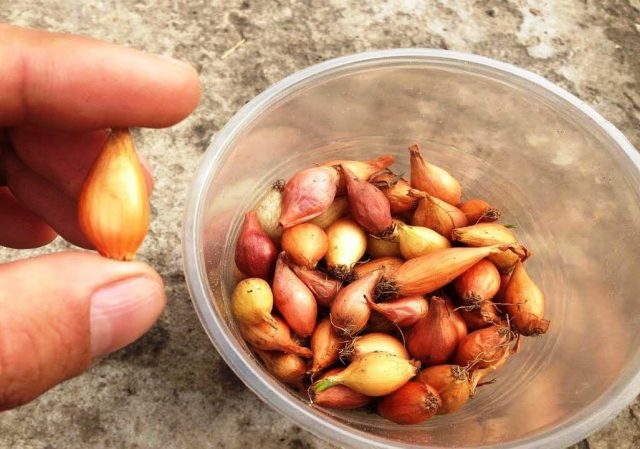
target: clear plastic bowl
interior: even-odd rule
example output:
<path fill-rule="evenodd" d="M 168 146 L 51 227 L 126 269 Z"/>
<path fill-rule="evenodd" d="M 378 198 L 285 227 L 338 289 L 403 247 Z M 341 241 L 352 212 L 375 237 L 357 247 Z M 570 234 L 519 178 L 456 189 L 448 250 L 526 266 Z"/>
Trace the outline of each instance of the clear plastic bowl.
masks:
<path fill-rule="evenodd" d="M 619 131 L 576 97 L 530 72 L 486 58 L 447 51 L 411 49 L 358 54 L 327 61 L 294 74 L 261 93 L 233 117 L 209 147 L 191 188 L 184 224 L 184 255 L 186 276 L 197 313 L 212 342 L 229 366 L 261 399 L 309 431 L 338 445 L 364 448 L 419 447 L 563 448 L 581 439 L 623 409 L 640 392 L 640 240 L 638 231 L 640 220 L 640 156 Z M 275 178 L 286 178 L 301 168 L 326 159 L 365 159 L 388 152 L 395 154 L 401 169 L 407 170 L 407 145 L 419 141 L 428 160 L 447 168 L 462 182 L 467 197 L 479 196 L 502 208 L 506 222 L 516 225 L 518 234 L 535 254 L 526 265 L 546 294 L 551 330 L 543 337 L 525 339 L 524 349 L 501 370 L 494 384 L 484 387 L 461 411 L 412 426 L 399 426 L 367 412 L 337 412 L 316 407 L 275 380 L 251 354 L 229 314 L 229 300 L 233 285 L 233 252 L 243 212 L 253 206 Z"/>

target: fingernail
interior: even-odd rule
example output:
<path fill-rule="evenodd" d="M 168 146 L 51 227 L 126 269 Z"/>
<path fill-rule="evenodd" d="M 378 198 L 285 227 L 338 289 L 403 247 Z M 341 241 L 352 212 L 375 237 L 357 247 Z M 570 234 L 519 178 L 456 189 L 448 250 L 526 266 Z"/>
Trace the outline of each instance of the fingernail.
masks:
<path fill-rule="evenodd" d="M 93 359 L 102 357 L 123 347 L 134 341 L 146 332 L 157 319 L 162 311 L 165 302 L 163 286 L 160 280 L 144 276 L 139 276 L 118 281 L 102 287 L 92 295 L 90 305 L 91 337 L 91 354 Z"/>

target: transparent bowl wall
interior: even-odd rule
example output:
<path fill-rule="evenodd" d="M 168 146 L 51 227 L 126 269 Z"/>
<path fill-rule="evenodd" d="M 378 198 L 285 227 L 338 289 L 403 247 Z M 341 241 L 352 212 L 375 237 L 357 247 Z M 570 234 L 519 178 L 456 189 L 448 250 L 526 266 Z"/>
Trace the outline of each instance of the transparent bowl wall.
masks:
<path fill-rule="evenodd" d="M 640 301 L 638 224 L 640 220 L 638 155 L 617 130 L 579 100 L 541 78 L 517 68 L 480 57 L 435 50 L 396 50 L 356 55 L 329 61 L 295 74 L 268 89 L 243 108 L 222 131 L 207 152 L 191 191 L 184 232 L 186 273 L 197 311 L 215 346 L 234 371 L 259 397 L 306 429 L 337 444 L 358 447 L 565 447 L 581 438 L 621 410 L 638 393 L 640 356 Z M 484 387 L 459 413 L 436 417 L 420 425 L 398 426 L 368 412 L 334 412 L 314 406 L 279 383 L 254 358 L 230 317 L 229 300 L 234 283 L 233 251 L 243 213 L 253 206 L 275 178 L 287 178 L 298 170 L 328 159 L 365 159 L 389 152 L 396 155 L 398 172 L 407 172 L 407 145 L 419 141 L 428 160 L 447 168 L 463 183 L 465 198 L 482 197 L 503 210 L 504 222 L 514 224 L 518 235 L 535 254 L 526 265 L 546 295 L 550 331 L 543 337 L 526 339 L 521 353 L 511 359 L 492 385 Z"/>

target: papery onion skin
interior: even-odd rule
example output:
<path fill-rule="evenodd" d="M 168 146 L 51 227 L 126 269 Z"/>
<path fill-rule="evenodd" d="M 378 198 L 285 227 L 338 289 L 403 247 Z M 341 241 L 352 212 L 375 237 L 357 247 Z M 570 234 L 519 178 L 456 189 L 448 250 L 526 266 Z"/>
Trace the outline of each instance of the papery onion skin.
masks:
<path fill-rule="evenodd" d="M 341 357 L 347 360 L 354 360 L 370 353 L 378 351 L 386 352 L 401 358 L 409 360 L 409 355 L 402 342 L 396 338 L 385 333 L 380 333 L 374 332 L 362 336 L 356 337 L 347 344 L 341 351 Z"/>
<path fill-rule="evenodd" d="M 338 219 L 343 217 L 348 211 L 348 202 L 346 197 L 342 196 L 338 197 L 335 197 L 334 200 L 327 210 L 318 216 L 310 220 L 308 223 L 314 224 L 318 226 L 324 230 L 332 224 Z"/>
<path fill-rule="evenodd" d="M 326 161 L 321 164 L 324 166 L 336 167 L 345 166 L 354 173 L 354 175 L 363 180 L 369 180 L 370 177 L 380 171 L 388 167 L 394 163 L 394 157 L 389 153 L 367 161 L 349 160 L 336 160 Z M 343 174 L 341 172 L 337 192 L 339 195 L 346 194 L 346 180 Z"/>
<path fill-rule="evenodd" d="M 512 338 L 512 333 L 508 328 L 497 325 L 493 325 L 488 327 L 471 332 L 459 344 L 456 352 L 455 363 L 461 366 L 470 368 L 485 368 L 498 361 L 509 349 L 509 344 Z"/>
<path fill-rule="evenodd" d="M 482 222 L 493 222 L 498 220 L 501 216 L 501 211 L 485 201 L 481 199 L 471 199 L 461 203 L 457 206 L 466 216 L 470 225 L 476 224 Z"/>
<path fill-rule="evenodd" d="M 239 282 L 235 288 L 232 297 L 232 312 L 235 318 L 240 322 L 246 324 L 256 324 L 262 322 L 272 325 L 276 324 L 271 314 L 273 306 L 273 297 L 271 289 L 268 283 L 262 279 L 258 278 L 248 278 Z"/>
<path fill-rule="evenodd" d="M 453 286 L 460 299 L 462 300 L 463 304 L 473 306 L 479 309 L 482 302 L 491 300 L 498 292 L 500 288 L 500 273 L 493 263 L 486 259 L 483 259 L 471 267 L 460 276 L 453 282 Z"/>
<path fill-rule="evenodd" d="M 385 195 L 378 188 L 364 180 L 359 179 L 345 166 L 340 166 L 343 172 L 346 180 L 349 209 L 353 218 L 369 233 L 375 236 L 382 237 L 393 234 L 394 225 L 389 202 Z"/>
<path fill-rule="evenodd" d="M 346 218 L 342 218 L 337 220 L 325 230 L 328 238 L 328 249 L 325 257 L 328 271 L 335 277 L 342 280 L 349 279 L 352 275 L 354 266 L 362 257 L 365 254 L 367 242 L 366 234 L 362 228 L 353 220 Z"/>
<path fill-rule="evenodd" d="M 332 303 L 330 315 L 332 324 L 339 334 L 351 337 L 355 335 L 366 327 L 371 314 L 371 310 L 368 305 L 366 298 L 372 299 L 375 288 L 382 275 L 381 271 L 374 271 L 357 280 L 340 290 L 333 303 Z"/>
<path fill-rule="evenodd" d="M 381 270 L 383 276 L 391 276 L 404 262 L 403 260 L 397 257 L 381 257 L 383 258 L 374 259 L 367 262 L 355 265 L 354 274 L 356 278 L 360 278 L 369 273 L 374 271 Z"/>
<path fill-rule="evenodd" d="M 78 222 L 84 234 L 101 255 L 112 259 L 125 261 L 132 260 L 145 237 L 149 226 L 149 199 L 144 174 L 128 129 L 112 129 L 104 146 L 85 179 L 78 200 Z"/>
<path fill-rule="evenodd" d="M 297 173 L 287 182 L 283 191 L 283 197 L 282 212 L 278 223 L 285 229 L 310 220 L 320 215 L 328 209 L 334 201 L 339 177 L 337 170 L 330 167 L 313 167 Z"/>
<path fill-rule="evenodd" d="M 395 391 L 416 375 L 420 363 L 400 358 L 382 351 L 367 354 L 351 362 L 345 370 L 335 375 L 327 377 L 315 383 L 312 387 L 316 393 L 320 392 L 339 384 L 344 385 L 364 395 L 374 397 L 385 396 Z"/>
<path fill-rule="evenodd" d="M 460 242 L 466 246 L 475 247 L 489 246 L 499 244 L 511 244 L 518 245 L 520 249 L 519 253 L 513 252 L 506 252 L 489 256 L 489 260 L 492 261 L 501 272 L 505 273 L 510 271 L 518 260 L 525 260 L 531 255 L 527 248 L 520 244 L 512 230 L 498 223 L 479 223 L 474 225 L 457 228 L 452 232 L 452 240 Z"/>
<path fill-rule="evenodd" d="M 325 318 L 317 325 L 312 335 L 310 344 L 313 355 L 313 364 L 310 373 L 314 374 L 330 366 L 338 360 L 339 352 L 342 346 L 342 340 L 338 337 L 334 331 L 329 318 Z"/>
<path fill-rule="evenodd" d="M 439 395 L 436 390 L 427 384 L 411 381 L 409 381 L 396 391 L 385 397 L 378 403 L 377 410 L 380 415 L 389 420 L 398 424 L 408 425 L 411 424 L 418 424 L 434 416 L 437 412 L 441 405 L 441 400 Z"/>
<path fill-rule="evenodd" d="M 500 287 L 497 293 L 494 298 L 494 302 L 500 304 L 504 304 L 506 300 L 505 299 L 505 294 L 511 275 L 510 271 L 509 273 L 501 273 L 500 277 L 501 279 L 500 283 Z"/>
<path fill-rule="evenodd" d="M 468 371 L 459 365 L 436 365 L 422 370 L 415 379 L 415 381 L 431 386 L 439 394 L 441 401 L 441 405 L 438 410 L 438 414 L 445 414 L 454 412 L 460 409 L 468 400 L 473 393 L 473 391 Z"/>
<path fill-rule="evenodd" d="M 453 320 L 444 299 L 437 297 L 433 297 L 430 302 L 428 314 L 416 323 L 409 331 L 406 336 L 407 349 L 412 357 L 418 360 L 424 365 L 435 365 L 444 363 L 453 355 L 460 340 L 460 336 L 457 324 Z"/>
<path fill-rule="evenodd" d="M 274 182 L 269 190 L 263 198 L 259 202 L 255 209 L 256 214 L 261 227 L 269 236 L 275 242 L 279 242 L 284 229 L 279 225 L 279 221 L 282 210 L 283 192 L 285 181 L 280 179 Z"/>
<path fill-rule="evenodd" d="M 281 314 L 291 329 L 297 334 L 303 337 L 311 336 L 315 327 L 317 315 L 317 303 L 312 293 L 309 289 L 295 274 L 287 264 L 284 251 L 277 260 L 272 286 L 275 307 Z"/>
<path fill-rule="evenodd" d="M 473 331 L 487 327 L 493 324 L 498 324 L 502 325 L 504 322 L 503 318 L 499 315 L 496 307 L 492 301 L 486 301 L 480 304 L 480 310 L 460 310 L 460 313 L 466 324 L 469 331 Z"/>
<path fill-rule="evenodd" d="M 411 189 L 410 195 L 415 196 L 419 199 L 417 207 L 414 212 L 410 223 L 415 226 L 420 226 L 432 229 L 448 239 L 451 238 L 452 232 L 455 228 L 467 226 L 468 222 L 466 215 L 460 210 L 454 206 L 433 196 L 415 189 Z"/>
<path fill-rule="evenodd" d="M 410 196 L 411 185 L 403 178 L 396 175 L 389 171 L 373 176 L 370 182 L 380 189 L 385 195 L 389 202 L 392 214 L 403 214 L 412 211 L 416 206 L 418 201 L 417 198 Z"/>
<path fill-rule="evenodd" d="M 445 237 L 433 230 L 422 226 L 411 226 L 403 224 L 398 225 L 398 236 L 400 251 L 403 257 L 408 260 L 413 258 L 422 256 L 434 251 L 451 247 L 449 240 Z"/>
<path fill-rule="evenodd" d="M 327 251 L 328 245 L 328 239 L 323 229 L 316 225 L 309 223 L 301 223 L 285 230 L 282 236 L 281 244 L 282 248 L 296 264 L 310 269 L 314 269 L 319 261 L 323 258 Z"/>
<path fill-rule="evenodd" d="M 409 146 L 411 171 L 411 186 L 428 193 L 452 205 L 459 204 L 462 194 L 462 189 L 460 183 L 449 173 L 440 167 L 425 161 L 417 144 Z"/>
<path fill-rule="evenodd" d="M 257 350 L 256 351 L 265 364 L 267 368 L 276 378 L 285 383 L 295 386 L 299 389 L 303 389 L 303 381 L 307 367 L 301 357 L 295 354 Z"/>
<path fill-rule="evenodd" d="M 426 316 L 428 312 L 428 303 L 426 299 L 419 295 L 414 296 L 402 297 L 394 300 L 378 303 L 372 301 L 368 301 L 369 306 L 375 311 L 382 315 L 393 324 L 402 327 L 408 327 L 413 325 L 418 321 Z"/>
<path fill-rule="evenodd" d="M 373 309 L 365 330 L 368 332 L 381 332 L 391 334 L 397 330 L 396 326 L 384 316 Z"/>
<path fill-rule="evenodd" d="M 530 336 L 538 335 L 546 333 L 550 324 L 548 320 L 544 319 L 544 296 L 539 287 L 535 284 L 526 271 L 522 262 L 518 261 L 515 266 L 508 284 L 504 293 L 507 313 L 511 319 L 511 324 L 521 335 Z"/>
<path fill-rule="evenodd" d="M 309 358 L 313 355 L 310 349 L 299 345 L 292 339 L 289 327 L 281 318 L 274 316 L 275 326 L 263 322 L 253 325 L 248 325 L 240 324 L 240 330 L 246 341 L 255 348 L 267 351 L 280 351 L 289 353 L 293 353 L 305 358 Z"/>
<path fill-rule="evenodd" d="M 333 278 L 324 272 L 316 270 L 310 270 L 306 268 L 293 265 L 291 267 L 298 278 L 307 286 L 314 296 L 319 306 L 326 307 L 330 307 L 331 304 L 342 286 L 341 281 Z"/>
<path fill-rule="evenodd" d="M 400 251 L 398 235 L 398 226 L 403 223 L 401 220 L 393 219 L 395 225 L 392 234 L 388 235 L 383 238 L 375 237 L 369 234 L 367 235 L 366 252 L 373 259 L 385 257 L 401 257 L 402 255 Z"/>
<path fill-rule="evenodd" d="M 345 410 L 349 410 L 362 407 L 372 402 L 373 398 L 362 394 L 355 391 L 350 388 L 343 385 L 336 385 L 326 390 L 317 393 L 310 389 L 312 396 L 312 402 L 317 405 L 334 409 Z M 338 374 L 344 370 L 344 368 L 335 368 L 326 372 L 319 380 Z"/>
<path fill-rule="evenodd" d="M 450 298 L 445 295 L 443 295 L 447 309 L 449 313 L 449 317 L 453 322 L 455 326 L 458 336 L 459 341 L 466 337 L 468 333 L 468 330 L 465 322 L 459 310 L 457 310 Z"/>
<path fill-rule="evenodd" d="M 389 278 L 383 280 L 377 288 L 377 293 L 379 298 L 402 296 L 423 295 L 434 291 L 447 285 L 476 263 L 489 255 L 511 250 L 508 245 L 498 245 L 490 247 L 466 248 L 461 247 L 442 249 L 408 260 Z"/>
<path fill-rule="evenodd" d="M 242 273 L 250 277 L 256 277 L 264 279 L 268 279 L 273 271 L 273 265 L 275 262 L 278 254 L 275 245 L 267 233 L 261 228 L 255 212 L 251 211 L 246 213 L 241 231 L 236 245 L 235 258 L 236 265 Z"/>

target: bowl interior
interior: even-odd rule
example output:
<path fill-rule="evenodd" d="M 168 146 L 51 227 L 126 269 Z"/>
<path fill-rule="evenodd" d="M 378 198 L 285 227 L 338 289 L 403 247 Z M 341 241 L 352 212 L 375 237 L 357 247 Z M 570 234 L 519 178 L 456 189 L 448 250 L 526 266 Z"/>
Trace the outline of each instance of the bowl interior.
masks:
<path fill-rule="evenodd" d="M 579 438 L 597 416 L 600 421 L 623 406 L 634 395 L 629 390 L 639 365 L 640 284 L 638 280 L 640 243 L 637 224 L 640 220 L 640 186 L 637 167 L 601 124 L 561 97 L 534 82 L 496 68 L 451 57 L 434 57 L 413 55 L 366 59 L 340 65 L 288 83 L 286 89 L 271 89 L 234 119 L 209 151 L 216 154 L 206 159 L 195 193 L 195 214 L 186 221 L 193 247 L 186 257 L 196 262 L 187 269 L 199 314 L 219 351 L 236 372 L 263 399 L 310 430 L 338 443 L 356 446 L 520 447 L 547 439 L 544 447 L 561 447 Z M 307 399 L 278 384 L 252 355 L 230 317 L 229 300 L 234 284 L 233 253 L 242 215 L 258 201 L 272 181 L 327 159 L 368 159 L 389 152 L 396 157 L 395 171 L 408 172 L 408 144 L 419 142 L 427 159 L 449 170 L 462 182 L 465 198 L 482 197 L 503 210 L 503 222 L 515 225 L 517 234 L 534 254 L 526 266 L 545 294 L 550 330 L 544 337 L 524 339 L 522 350 L 498 373 L 496 383 L 483 387 L 463 410 L 413 426 L 399 426 L 367 412 L 339 412 L 308 406 Z"/>

